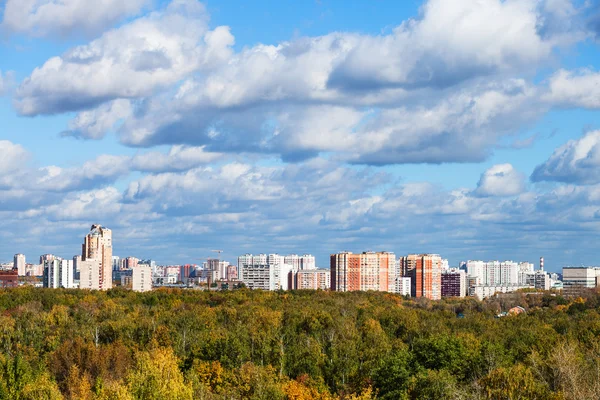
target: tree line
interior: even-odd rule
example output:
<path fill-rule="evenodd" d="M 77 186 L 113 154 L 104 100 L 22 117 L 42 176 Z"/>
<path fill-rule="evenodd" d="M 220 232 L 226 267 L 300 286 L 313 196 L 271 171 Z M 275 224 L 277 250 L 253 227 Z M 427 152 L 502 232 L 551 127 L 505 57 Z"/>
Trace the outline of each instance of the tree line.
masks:
<path fill-rule="evenodd" d="M 134 400 L 233 399 L 462 399 L 600 399 L 600 295 L 594 292 L 569 300 L 556 293 L 518 293 L 481 302 L 473 299 L 415 300 L 387 293 L 371 292 L 340 293 L 321 291 L 266 292 L 245 290 L 217 292 L 165 289 L 140 294 L 122 289 L 100 292 L 25 287 L 0 290 L 0 399 Z M 497 318 L 498 313 L 519 304 L 528 310 L 527 314 Z"/>

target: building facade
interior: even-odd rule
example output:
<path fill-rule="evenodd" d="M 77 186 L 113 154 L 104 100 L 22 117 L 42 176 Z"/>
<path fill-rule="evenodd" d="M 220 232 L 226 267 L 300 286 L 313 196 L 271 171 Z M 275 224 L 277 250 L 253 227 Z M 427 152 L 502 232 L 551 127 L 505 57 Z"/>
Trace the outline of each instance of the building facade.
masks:
<path fill-rule="evenodd" d="M 330 270 L 324 269 L 304 269 L 294 272 L 290 272 L 291 278 L 292 278 L 291 289 L 306 290 L 326 290 L 330 288 L 331 277 L 330 274 Z"/>
<path fill-rule="evenodd" d="M 394 253 L 388 252 L 364 252 L 360 254 L 355 254 L 351 252 L 342 252 L 330 255 L 331 289 L 335 291 L 367 291 L 371 290 L 376 291 L 394 291 L 396 275 L 396 258 Z"/>
<path fill-rule="evenodd" d="M 441 277 L 441 293 L 442 297 L 465 297 L 468 291 L 467 284 L 467 279 L 466 272 L 462 270 L 456 269 L 448 269 L 447 271 L 443 271 Z"/>
<path fill-rule="evenodd" d="M 441 299 L 441 284 L 442 258 L 436 254 L 412 254 L 401 258 L 401 263 L 402 275 L 411 278 L 411 296 L 417 298 L 424 297 L 433 300 L 437 300 Z"/>
<path fill-rule="evenodd" d="M 138 264 L 137 267 L 132 268 L 132 290 L 138 292 L 144 292 L 152 290 L 152 269 L 150 265 L 144 264 Z"/>
<path fill-rule="evenodd" d="M 238 278 L 249 288 L 253 288 L 267 290 L 289 290 L 291 281 L 290 276 L 291 271 L 297 271 L 289 264 L 285 264 L 285 257 L 277 254 L 260 254 L 258 255 L 246 254 L 238 257 L 238 266 L 237 270 Z"/>
<path fill-rule="evenodd" d="M 600 282 L 600 268 L 596 267 L 565 267 L 563 270 L 563 293 L 566 295 L 578 295 L 583 291 L 597 287 Z"/>
<path fill-rule="evenodd" d="M 80 271 L 80 288 L 84 289 L 99 290 L 107 290 L 112 288 L 112 231 L 99 225 L 92 225 L 90 232 L 86 236 L 82 248 L 82 255 Z"/>
<path fill-rule="evenodd" d="M 18 287 L 18 271 L 15 269 L 11 270 L 0 270 L 0 288 L 9 288 Z"/>
<path fill-rule="evenodd" d="M 73 261 L 59 258 L 55 258 L 44 262 L 43 286 L 47 288 L 64 288 L 68 289 L 75 288 L 73 280 Z"/>
<path fill-rule="evenodd" d="M 17 270 L 18 275 L 21 276 L 25 276 L 26 274 L 26 259 L 25 255 L 19 253 L 14 255 L 13 268 L 15 270 Z"/>

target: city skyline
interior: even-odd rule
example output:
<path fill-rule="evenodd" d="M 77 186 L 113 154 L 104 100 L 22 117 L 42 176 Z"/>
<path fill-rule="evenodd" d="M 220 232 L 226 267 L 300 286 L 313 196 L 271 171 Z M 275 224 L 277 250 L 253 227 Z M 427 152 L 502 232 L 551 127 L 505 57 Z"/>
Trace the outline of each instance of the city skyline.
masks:
<path fill-rule="evenodd" d="M 223 249 L 222 258 L 232 262 L 241 254 L 268 251 L 284 254 L 309 252 L 326 268 L 330 254 L 346 250 L 358 253 L 366 249 L 404 254 L 440 253 L 453 266 L 464 260 L 535 261 L 543 255 L 548 271 L 560 271 L 564 266 L 600 265 L 595 249 L 600 235 L 600 104 L 599 9 L 594 2 L 579 0 L 439 0 L 358 2 L 351 7 L 339 0 L 277 3 L 261 0 L 244 5 L 237 1 L 151 0 L 92 2 L 80 0 L 23 2 L 7 0 L 0 5 L 0 159 L 0 261 L 9 262 L 20 252 L 30 261 L 47 252 L 69 258 L 79 253 L 81 238 L 95 222 L 111 228 L 115 241 L 114 255 L 147 257 L 175 266 L 215 255 L 212 249 Z"/>
<path fill-rule="evenodd" d="M 308 269 L 326 269 L 330 268 L 331 257 L 338 254 L 348 253 L 358 257 L 362 254 L 395 254 L 402 261 L 406 254 L 414 256 L 431 255 L 439 257 L 440 262 L 445 261 L 447 268 L 459 268 L 461 263 L 476 262 L 495 262 L 499 263 L 510 262 L 525 264 L 551 272 L 559 272 L 566 267 L 579 267 L 584 265 L 569 264 L 548 269 L 543 256 L 538 258 L 538 260 L 532 259 L 497 258 L 489 259 L 465 258 L 455 263 L 451 262 L 445 257 L 435 253 L 423 253 L 411 251 L 399 252 L 384 250 L 346 250 L 328 253 L 325 261 L 320 261 L 312 252 L 290 252 L 282 253 L 267 251 L 248 252 L 227 257 L 222 257 L 221 254 L 231 254 L 226 250 L 219 250 L 219 256 L 196 258 L 176 263 L 167 263 L 149 257 L 137 258 L 136 256 L 145 257 L 138 254 L 134 255 L 120 256 L 114 253 L 111 245 L 111 252 L 108 258 L 112 258 L 110 265 L 114 269 L 114 261 L 121 262 L 131 259 L 135 261 L 136 266 L 138 262 L 145 263 L 150 261 L 156 265 L 167 266 L 200 265 L 205 264 L 209 261 L 223 263 L 227 265 L 236 265 L 242 257 L 262 257 L 266 259 L 270 256 L 274 255 L 286 260 L 286 264 L 302 269 L 300 260 L 307 256 L 313 259 Z M 57 255 L 49 253 L 39 256 L 30 257 L 21 253 L 15 253 L 10 261 L 0 260 L 1 263 L 18 265 L 24 266 L 25 259 L 28 265 L 32 264 L 29 260 L 40 258 L 40 264 L 42 258 L 48 256 L 54 257 Z M 110 232 L 112 245 L 112 230 L 100 225 L 92 225 L 92 230 L 96 227 L 100 227 Z M 293 256 L 295 260 L 288 260 L 288 256 Z M 589 264 L 590 268 L 598 265 Z M 219 265 L 218 269 L 225 268 Z M 77 257 L 81 258 L 81 255 L 74 255 Z M 65 258 L 60 255 L 56 257 Z"/>

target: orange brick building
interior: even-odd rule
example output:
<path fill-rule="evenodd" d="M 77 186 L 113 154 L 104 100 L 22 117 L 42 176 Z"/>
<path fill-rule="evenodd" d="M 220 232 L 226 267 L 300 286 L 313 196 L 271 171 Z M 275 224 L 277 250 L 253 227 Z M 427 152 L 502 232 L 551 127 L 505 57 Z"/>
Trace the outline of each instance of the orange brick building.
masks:
<path fill-rule="evenodd" d="M 441 300 L 441 280 L 442 260 L 440 256 L 436 254 L 413 254 L 400 258 L 400 263 L 403 276 L 411 278 L 411 297 L 423 297 L 434 300 Z"/>
<path fill-rule="evenodd" d="M 394 284 L 397 273 L 395 268 L 396 260 L 394 253 L 384 252 L 364 252 L 360 254 L 356 254 L 349 252 L 343 252 L 336 254 L 332 254 L 330 258 L 331 284 L 331 290 L 338 291 L 393 291 Z"/>

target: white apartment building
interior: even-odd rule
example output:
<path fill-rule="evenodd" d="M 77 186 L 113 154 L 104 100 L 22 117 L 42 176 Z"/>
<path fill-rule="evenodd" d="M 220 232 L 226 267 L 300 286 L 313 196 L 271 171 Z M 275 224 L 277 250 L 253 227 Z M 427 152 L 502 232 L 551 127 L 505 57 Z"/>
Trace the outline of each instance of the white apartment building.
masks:
<path fill-rule="evenodd" d="M 466 264 L 468 276 L 476 279 L 476 284 L 486 286 L 519 286 L 519 266 L 516 262 L 510 261 L 505 261 L 501 262 L 497 261 L 491 261 L 487 262 L 470 260 Z"/>
<path fill-rule="evenodd" d="M 523 288 L 518 286 L 473 286 L 469 288 L 469 296 L 473 296 L 478 298 L 480 300 L 490 297 L 497 293 L 508 293 L 516 291 Z"/>
<path fill-rule="evenodd" d="M 18 276 L 25 276 L 26 274 L 26 259 L 25 255 L 19 253 L 14 255 L 13 269 L 16 269 L 18 272 Z"/>
<path fill-rule="evenodd" d="M 69 289 L 75 287 L 73 280 L 73 261 L 56 258 L 52 260 L 46 260 L 44 263 L 44 287 L 51 288 L 65 288 Z"/>
<path fill-rule="evenodd" d="M 395 284 L 394 285 L 394 290 L 391 292 L 399 294 L 403 296 L 410 296 L 411 294 L 411 278 L 409 277 L 405 277 L 397 276 L 394 280 Z"/>
<path fill-rule="evenodd" d="M 285 263 L 285 257 L 277 254 L 270 254 L 268 255 L 262 254 L 255 256 L 248 254 L 238 257 L 238 270 L 239 278 L 245 283 L 247 287 L 266 290 L 289 290 L 290 272 L 296 272 L 293 266 Z"/>
<path fill-rule="evenodd" d="M 145 264 L 140 264 L 137 266 L 132 268 L 132 290 L 138 292 L 144 292 L 152 290 L 152 269 L 149 265 Z"/>

